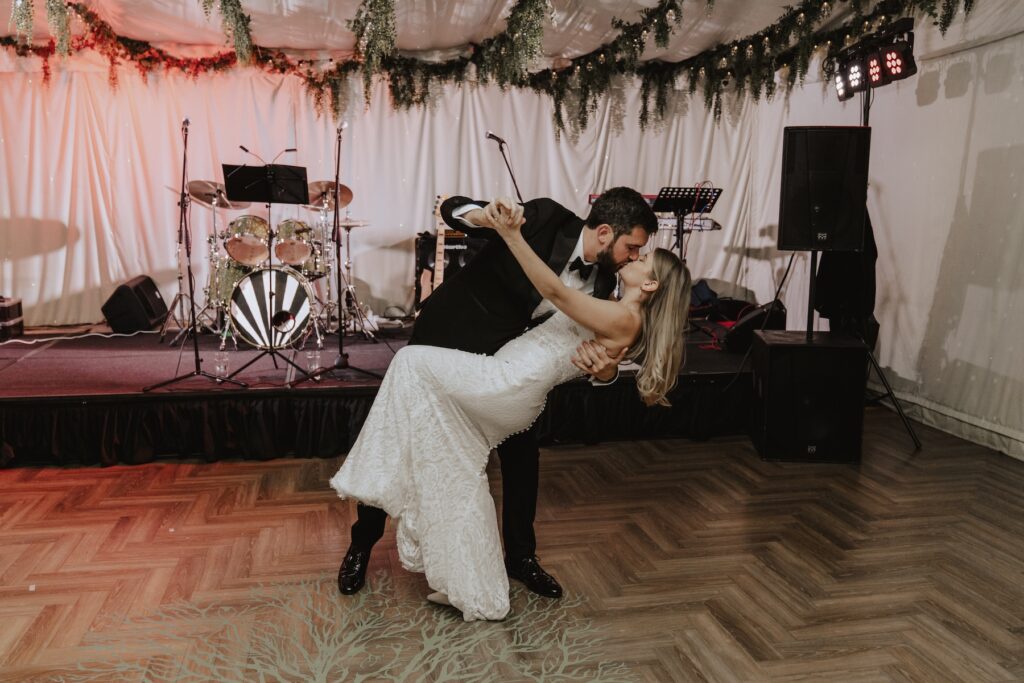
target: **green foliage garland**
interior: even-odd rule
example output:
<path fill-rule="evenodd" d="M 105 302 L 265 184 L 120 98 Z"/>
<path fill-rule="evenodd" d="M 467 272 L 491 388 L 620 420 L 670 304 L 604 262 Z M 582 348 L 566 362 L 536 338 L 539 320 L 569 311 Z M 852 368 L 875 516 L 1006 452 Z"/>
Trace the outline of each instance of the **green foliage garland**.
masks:
<path fill-rule="evenodd" d="M 17 38 L 23 45 L 28 43 L 32 37 L 34 21 L 34 7 L 33 0 L 14 0 L 12 7 L 11 22 L 14 25 Z"/>
<path fill-rule="evenodd" d="M 57 54 L 67 57 L 70 53 L 70 18 L 68 8 L 65 0 L 47 0 L 46 5 L 48 23 L 55 40 Z"/>
<path fill-rule="evenodd" d="M 244 63 L 250 62 L 253 48 L 250 26 L 250 18 L 244 11 L 239 0 L 219 0 L 219 7 L 222 18 L 222 23 L 226 36 L 233 45 L 239 62 Z M 201 0 L 202 7 L 207 16 L 211 14 L 215 0 Z"/>
<path fill-rule="evenodd" d="M 831 78 L 839 52 L 847 45 L 907 14 L 930 16 L 944 35 L 961 7 L 965 14 L 972 10 L 975 0 L 880 0 L 869 13 L 863 9 L 868 0 L 804 0 L 786 10 L 776 22 L 755 34 L 715 47 L 682 62 L 639 61 L 650 37 L 663 48 L 682 19 L 681 0 L 664 0 L 641 12 L 638 22 L 612 21 L 619 32 L 615 39 L 589 53 L 532 74 L 528 65 L 539 56 L 545 20 L 552 11 L 548 0 L 518 0 L 508 18 L 506 31 L 470 48 L 470 55 L 435 64 L 396 53 L 394 0 L 364 0 L 350 26 L 357 36 L 357 58 L 318 69 L 312 61 L 294 61 L 282 52 L 252 45 L 248 18 L 238 0 L 200 0 L 207 14 L 218 1 L 226 30 L 236 50 L 198 59 L 174 57 L 146 42 L 122 37 L 83 4 L 47 0 L 48 17 L 57 39 L 45 45 L 31 45 L 33 0 L 14 0 L 12 16 L 17 36 L 0 38 L 0 46 L 12 49 L 20 56 L 34 55 L 43 59 L 44 80 L 49 80 L 49 57 L 92 48 L 104 53 L 111 65 L 111 83 L 116 85 L 116 67 L 122 60 L 132 62 L 143 76 L 158 68 L 180 70 L 193 77 L 248 62 L 269 72 L 299 76 L 320 112 L 328 107 L 338 117 L 348 79 L 361 69 L 367 98 L 374 74 L 385 75 L 394 107 L 401 109 L 426 103 L 432 84 L 463 83 L 472 69 L 481 82 L 495 82 L 502 87 L 525 87 L 551 96 L 554 104 L 554 121 L 557 131 L 565 130 L 567 102 L 574 101 L 573 122 L 583 129 L 603 97 L 608 95 L 617 76 L 638 76 L 641 84 L 640 127 L 648 126 L 652 117 L 663 118 L 675 90 L 702 94 L 706 108 L 717 118 L 721 115 L 724 97 L 729 93 L 771 98 L 776 92 L 777 74 L 787 91 L 805 78 L 816 55 L 821 52 L 824 76 Z M 849 3 L 853 17 L 838 28 L 819 31 L 839 2 Z M 82 36 L 69 37 L 69 9 L 81 18 L 88 31 Z M 714 0 L 704 0 L 710 10 Z"/>
<path fill-rule="evenodd" d="M 362 63 L 364 90 L 367 106 L 369 102 L 373 76 L 380 71 L 385 60 L 395 54 L 397 39 L 394 0 L 363 0 L 354 18 L 347 23 L 356 38 L 356 56 Z"/>

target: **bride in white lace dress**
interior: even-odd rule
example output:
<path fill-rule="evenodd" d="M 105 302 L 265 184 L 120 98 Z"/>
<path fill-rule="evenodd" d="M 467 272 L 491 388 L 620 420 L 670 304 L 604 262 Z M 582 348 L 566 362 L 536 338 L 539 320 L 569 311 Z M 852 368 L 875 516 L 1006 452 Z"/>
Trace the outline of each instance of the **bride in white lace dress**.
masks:
<path fill-rule="evenodd" d="M 559 309 L 551 318 L 505 345 L 492 357 L 432 346 L 406 346 L 394 357 L 359 436 L 331 484 L 339 495 L 384 509 L 396 522 L 398 553 L 405 569 L 424 573 L 433 592 L 428 599 L 458 607 L 466 621 L 503 619 L 509 611 L 509 588 L 494 504 L 489 492 L 486 467 L 490 451 L 510 435 L 529 428 L 543 410 L 546 396 L 555 386 L 582 374 L 570 360 L 579 343 L 594 337 L 613 354 L 629 346 L 629 356 L 641 363 L 636 384 L 646 404 L 667 403 L 665 396 L 674 385 L 682 360 L 683 337 L 690 284 L 690 275 L 674 253 L 661 249 L 620 269 L 620 300 L 602 301 L 565 286 L 519 235 L 523 209 L 512 201 L 502 200 L 489 207 L 489 218 L 539 292 Z"/>

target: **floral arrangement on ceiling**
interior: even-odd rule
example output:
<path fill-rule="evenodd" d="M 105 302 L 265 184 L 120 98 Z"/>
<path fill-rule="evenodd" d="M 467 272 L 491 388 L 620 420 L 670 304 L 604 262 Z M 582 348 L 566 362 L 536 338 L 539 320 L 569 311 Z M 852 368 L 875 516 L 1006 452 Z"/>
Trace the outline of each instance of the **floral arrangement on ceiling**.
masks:
<path fill-rule="evenodd" d="M 46 12 L 52 38 L 44 44 L 32 44 L 34 0 L 13 0 L 11 20 L 16 35 L 0 37 L 0 47 L 43 59 L 44 80 L 50 80 L 50 59 L 92 49 L 104 54 L 110 65 L 110 83 L 116 87 L 118 65 L 132 63 L 144 78 L 151 72 L 178 70 L 192 77 L 245 65 L 300 78 L 320 112 L 329 108 L 335 117 L 340 116 L 348 79 L 360 73 L 368 106 L 373 78 L 386 80 L 394 108 L 402 109 L 425 104 L 433 86 L 470 80 L 537 91 L 553 98 L 555 130 L 564 131 L 568 116 L 581 130 L 619 77 L 640 79 L 642 103 L 639 120 L 641 128 L 666 114 L 671 96 L 701 92 L 705 106 L 718 119 L 727 94 L 772 98 L 780 81 L 787 91 L 804 80 L 816 56 L 820 56 L 825 77 L 830 76 L 842 48 L 910 13 L 930 17 L 944 34 L 959 11 L 970 13 L 974 0 L 881 0 L 868 10 L 869 0 L 804 0 L 786 9 L 773 24 L 753 34 L 712 48 L 683 61 L 639 60 L 650 42 L 664 49 L 683 18 L 682 0 L 660 0 L 656 6 L 641 11 L 636 21 L 614 20 L 617 37 L 589 53 L 572 58 L 556 58 L 551 68 L 531 69 L 540 58 L 544 27 L 555 18 L 550 0 L 518 0 L 510 10 L 504 31 L 478 44 L 468 44 L 460 57 L 436 63 L 401 54 L 396 46 L 395 0 L 362 0 L 353 19 L 346 23 L 356 38 L 353 58 L 342 61 L 304 60 L 252 43 L 249 18 L 239 0 L 199 0 L 208 17 L 217 6 L 230 49 L 204 58 L 176 57 L 149 43 L 121 36 L 84 2 L 46 1 Z M 839 26 L 823 32 L 822 27 L 840 2 L 852 8 L 851 18 Z M 86 32 L 72 36 L 71 14 L 80 18 Z M 712 12 L 714 0 L 696 0 Z"/>

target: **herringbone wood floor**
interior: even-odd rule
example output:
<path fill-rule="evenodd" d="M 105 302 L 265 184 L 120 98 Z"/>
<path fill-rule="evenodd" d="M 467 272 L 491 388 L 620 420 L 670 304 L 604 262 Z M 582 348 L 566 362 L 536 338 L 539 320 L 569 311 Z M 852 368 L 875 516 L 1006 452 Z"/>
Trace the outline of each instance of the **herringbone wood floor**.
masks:
<path fill-rule="evenodd" d="M 588 623 L 603 660 L 620 665 L 607 680 L 684 681 L 1024 681 L 1024 463 L 919 426 L 926 448 L 915 455 L 895 415 L 878 408 L 867 413 L 863 462 L 858 466 L 763 463 L 745 437 L 704 442 L 657 441 L 554 448 L 544 451 L 537 527 L 543 564 L 566 586 L 566 600 L 539 604 L 542 610 L 567 610 Z M 347 544 L 353 504 L 336 500 L 325 483 L 342 460 L 281 460 L 269 462 L 170 463 L 104 468 L 0 470 L 0 679 L 92 679 L 80 663 L 98 653 L 90 638 L 168 605 L 192 602 L 240 606 L 254 586 L 320 577 L 325 598 L 344 607 L 357 604 L 332 592 L 331 580 Z M 370 569 L 373 588 L 412 610 L 422 610 L 426 584 L 401 570 L 390 531 L 375 551 Z M 472 655 L 449 670 L 442 641 L 421 644 L 396 656 L 427 680 L 442 680 L 472 669 Z M 184 679 L 176 662 L 197 645 L 177 643 L 139 668 L 110 669 L 121 680 Z M 105 657 L 147 658 L 147 654 L 117 655 L 130 648 L 126 635 Z M 480 626 L 452 621 L 449 633 L 474 633 Z M 436 650 L 434 660 L 413 661 L 430 647 Z M 527 662 L 530 653 L 521 651 L 508 661 Z M 540 679 L 570 680 L 564 671 Z M 305 679 L 298 668 L 284 680 Z"/>

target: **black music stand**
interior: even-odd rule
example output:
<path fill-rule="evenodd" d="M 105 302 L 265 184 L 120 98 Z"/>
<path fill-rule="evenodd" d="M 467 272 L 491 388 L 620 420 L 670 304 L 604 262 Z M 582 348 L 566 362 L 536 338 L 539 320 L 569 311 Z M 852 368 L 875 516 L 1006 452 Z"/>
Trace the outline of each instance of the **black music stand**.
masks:
<path fill-rule="evenodd" d="M 683 234 L 695 231 L 684 227 L 684 216 L 691 214 L 703 214 L 711 211 L 716 203 L 722 192 L 721 188 L 688 187 L 662 187 L 653 203 L 652 210 L 657 213 L 673 213 L 676 218 L 676 242 L 673 247 L 678 246 L 680 250 L 680 259 L 685 262 L 683 251 Z"/>
<path fill-rule="evenodd" d="M 306 169 L 302 167 L 274 164 L 255 166 L 222 164 L 225 181 L 225 194 L 229 200 L 259 202 L 266 203 L 268 211 L 268 224 L 270 224 L 270 213 L 273 204 L 309 204 Z M 265 355 L 270 355 L 275 361 L 278 357 L 304 375 L 309 376 L 303 368 L 277 350 L 272 331 L 292 319 L 290 312 L 283 310 L 274 311 L 276 297 L 273 287 L 273 278 L 268 278 L 269 285 L 266 310 L 269 347 L 251 359 L 225 379 L 232 379 Z M 268 241 L 269 260 L 272 267 L 274 252 L 274 231 L 270 229 Z"/>

